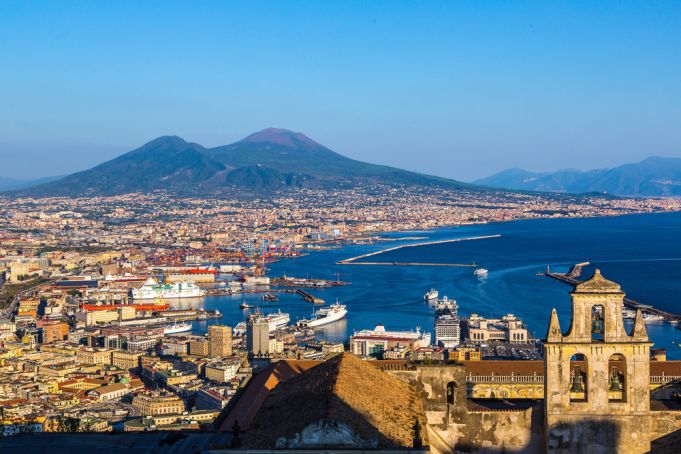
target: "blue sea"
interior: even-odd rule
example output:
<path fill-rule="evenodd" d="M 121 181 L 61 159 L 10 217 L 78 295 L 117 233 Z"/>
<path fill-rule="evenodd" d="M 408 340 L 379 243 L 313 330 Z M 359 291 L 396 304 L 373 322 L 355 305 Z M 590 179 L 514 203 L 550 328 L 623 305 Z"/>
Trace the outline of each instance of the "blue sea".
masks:
<path fill-rule="evenodd" d="M 566 271 L 575 263 L 589 261 L 592 265 L 584 269 L 583 277 L 589 277 L 595 268 L 600 268 L 605 277 L 618 282 L 630 298 L 675 313 L 681 313 L 681 212 L 598 218 L 529 220 L 386 234 L 392 241 L 363 245 L 351 245 L 332 250 L 312 252 L 304 257 L 282 260 L 269 266 L 271 276 L 288 276 L 334 279 L 338 276 L 352 285 L 310 291 L 330 303 L 337 299 L 348 307 L 347 319 L 325 328 L 323 336 L 334 341 L 345 341 L 354 331 L 384 324 L 386 329 L 406 330 L 418 327 L 433 331 L 433 309 L 423 301 L 423 294 L 432 287 L 458 302 L 460 315 L 475 313 L 489 317 L 512 313 L 522 318 L 537 338 L 544 337 L 552 307 L 556 307 L 563 330 L 567 330 L 570 320 L 570 286 L 536 274 L 545 270 Z M 182 300 L 177 306 L 219 309 L 224 315 L 222 322 L 233 325 L 245 319 L 246 313 L 238 308 L 243 300 L 259 305 L 264 312 L 280 310 L 290 313 L 293 320 L 310 316 L 313 307 L 296 295 L 282 294 L 279 303 L 263 303 L 257 294 Z M 398 245 L 495 234 L 502 235 L 497 238 L 439 244 L 402 249 L 371 257 L 371 261 L 400 262 L 474 263 L 489 270 L 485 278 L 474 277 L 472 268 L 409 266 L 364 266 L 335 264 L 339 260 Z M 681 359 L 681 331 L 666 322 L 647 323 L 648 333 L 656 347 L 666 348 L 669 359 Z M 205 332 L 208 322 L 194 322 L 195 332 Z"/>

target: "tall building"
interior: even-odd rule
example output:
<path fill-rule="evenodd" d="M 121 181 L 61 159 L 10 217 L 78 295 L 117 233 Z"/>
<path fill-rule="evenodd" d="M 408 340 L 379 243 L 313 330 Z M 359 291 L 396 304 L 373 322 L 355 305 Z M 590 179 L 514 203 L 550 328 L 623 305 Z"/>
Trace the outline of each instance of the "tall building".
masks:
<path fill-rule="evenodd" d="M 214 357 L 221 357 L 230 356 L 232 353 L 232 327 L 221 325 L 211 325 L 208 330 L 209 350 L 209 356 Z"/>
<path fill-rule="evenodd" d="M 547 452 L 589 452 L 595 439 L 610 452 L 645 453 L 651 450 L 650 363 L 650 348 L 652 344 L 648 338 L 642 314 L 638 311 L 631 333 L 626 332 L 622 315 L 624 295 L 617 283 L 606 280 L 597 269 L 592 278 L 577 285 L 572 293 L 572 318 L 568 333 L 562 334 L 555 308 L 552 313 L 545 345 L 545 415 Z"/>
<path fill-rule="evenodd" d="M 247 323 L 247 331 L 246 335 L 247 339 L 247 349 L 250 356 L 266 356 L 270 354 L 270 336 L 269 321 L 263 317 L 251 317 Z"/>

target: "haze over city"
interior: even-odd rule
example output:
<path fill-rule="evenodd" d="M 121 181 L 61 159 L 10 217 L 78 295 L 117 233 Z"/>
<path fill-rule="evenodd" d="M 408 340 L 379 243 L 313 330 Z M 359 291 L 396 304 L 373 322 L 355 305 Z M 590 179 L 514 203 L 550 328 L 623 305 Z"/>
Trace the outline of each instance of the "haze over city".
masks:
<path fill-rule="evenodd" d="M 606 3 L 569 2 L 431 2 L 427 4 L 403 2 L 257 2 L 203 2 L 199 4 L 114 2 L 45 2 L 37 6 L 24 2 L 0 3 L 0 142 L 1 176 L 24 179 L 66 174 L 92 167 L 162 135 L 176 135 L 209 147 L 233 142 L 271 125 L 299 131 L 347 157 L 470 182 L 511 166 L 540 171 L 610 167 L 652 156 L 681 156 L 681 4 L 673 2 Z"/>

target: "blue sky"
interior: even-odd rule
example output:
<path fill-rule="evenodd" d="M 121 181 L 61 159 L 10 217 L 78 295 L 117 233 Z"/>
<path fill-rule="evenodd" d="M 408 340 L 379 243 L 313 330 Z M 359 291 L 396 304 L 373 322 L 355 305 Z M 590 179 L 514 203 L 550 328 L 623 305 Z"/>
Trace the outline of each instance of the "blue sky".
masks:
<path fill-rule="evenodd" d="M 142 2 L 37 2 L 0 0 L 0 175 L 21 178 L 41 177 L 84 169 L 136 147 L 160 135 L 175 134 L 207 146 L 229 143 L 270 125 L 297 130 L 350 157 L 468 181 L 513 166 L 537 170 L 604 167 L 639 160 L 651 155 L 681 156 L 681 2 L 644 1 L 634 2 L 412 1 Z"/>

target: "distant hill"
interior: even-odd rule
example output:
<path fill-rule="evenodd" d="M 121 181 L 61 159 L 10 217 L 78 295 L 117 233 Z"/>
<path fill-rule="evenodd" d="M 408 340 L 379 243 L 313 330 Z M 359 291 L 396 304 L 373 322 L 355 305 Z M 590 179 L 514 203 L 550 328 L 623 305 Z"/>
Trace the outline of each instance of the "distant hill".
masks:
<path fill-rule="evenodd" d="M 600 169 L 588 171 L 582 171 L 571 169 L 542 173 L 537 173 L 515 168 L 506 170 L 491 176 L 474 181 L 474 184 L 508 189 L 576 193 L 607 193 L 620 196 L 653 197 L 662 196 L 681 196 L 681 158 L 650 157 L 638 163 L 627 164 L 610 169 Z"/>
<path fill-rule="evenodd" d="M 55 176 L 45 177 L 39 179 L 29 180 L 19 180 L 0 176 L 0 191 L 6 191 L 17 190 L 27 188 L 41 184 L 46 183 L 57 180 L 63 178 L 63 175 L 59 176 Z"/>
<path fill-rule="evenodd" d="M 471 185 L 448 179 L 420 174 L 386 166 L 375 165 L 347 158 L 321 145 L 302 134 L 282 129 L 270 128 L 253 134 L 238 142 L 210 149 L 175 136 L 160 137 L 136 149 L 88 170 L 73 174 L 56 181 L 17 191 L 15 195 L 46 196 L 76 196 L 107 195 L 164 190 L 185 195 L 203 196 L 224 194 L 261 195 L 292 188 L 308 187 L 333 188 L 353 187 L 359 184 L 413 185 L 438 186 L 453 188 L 471 188 Z"/>

